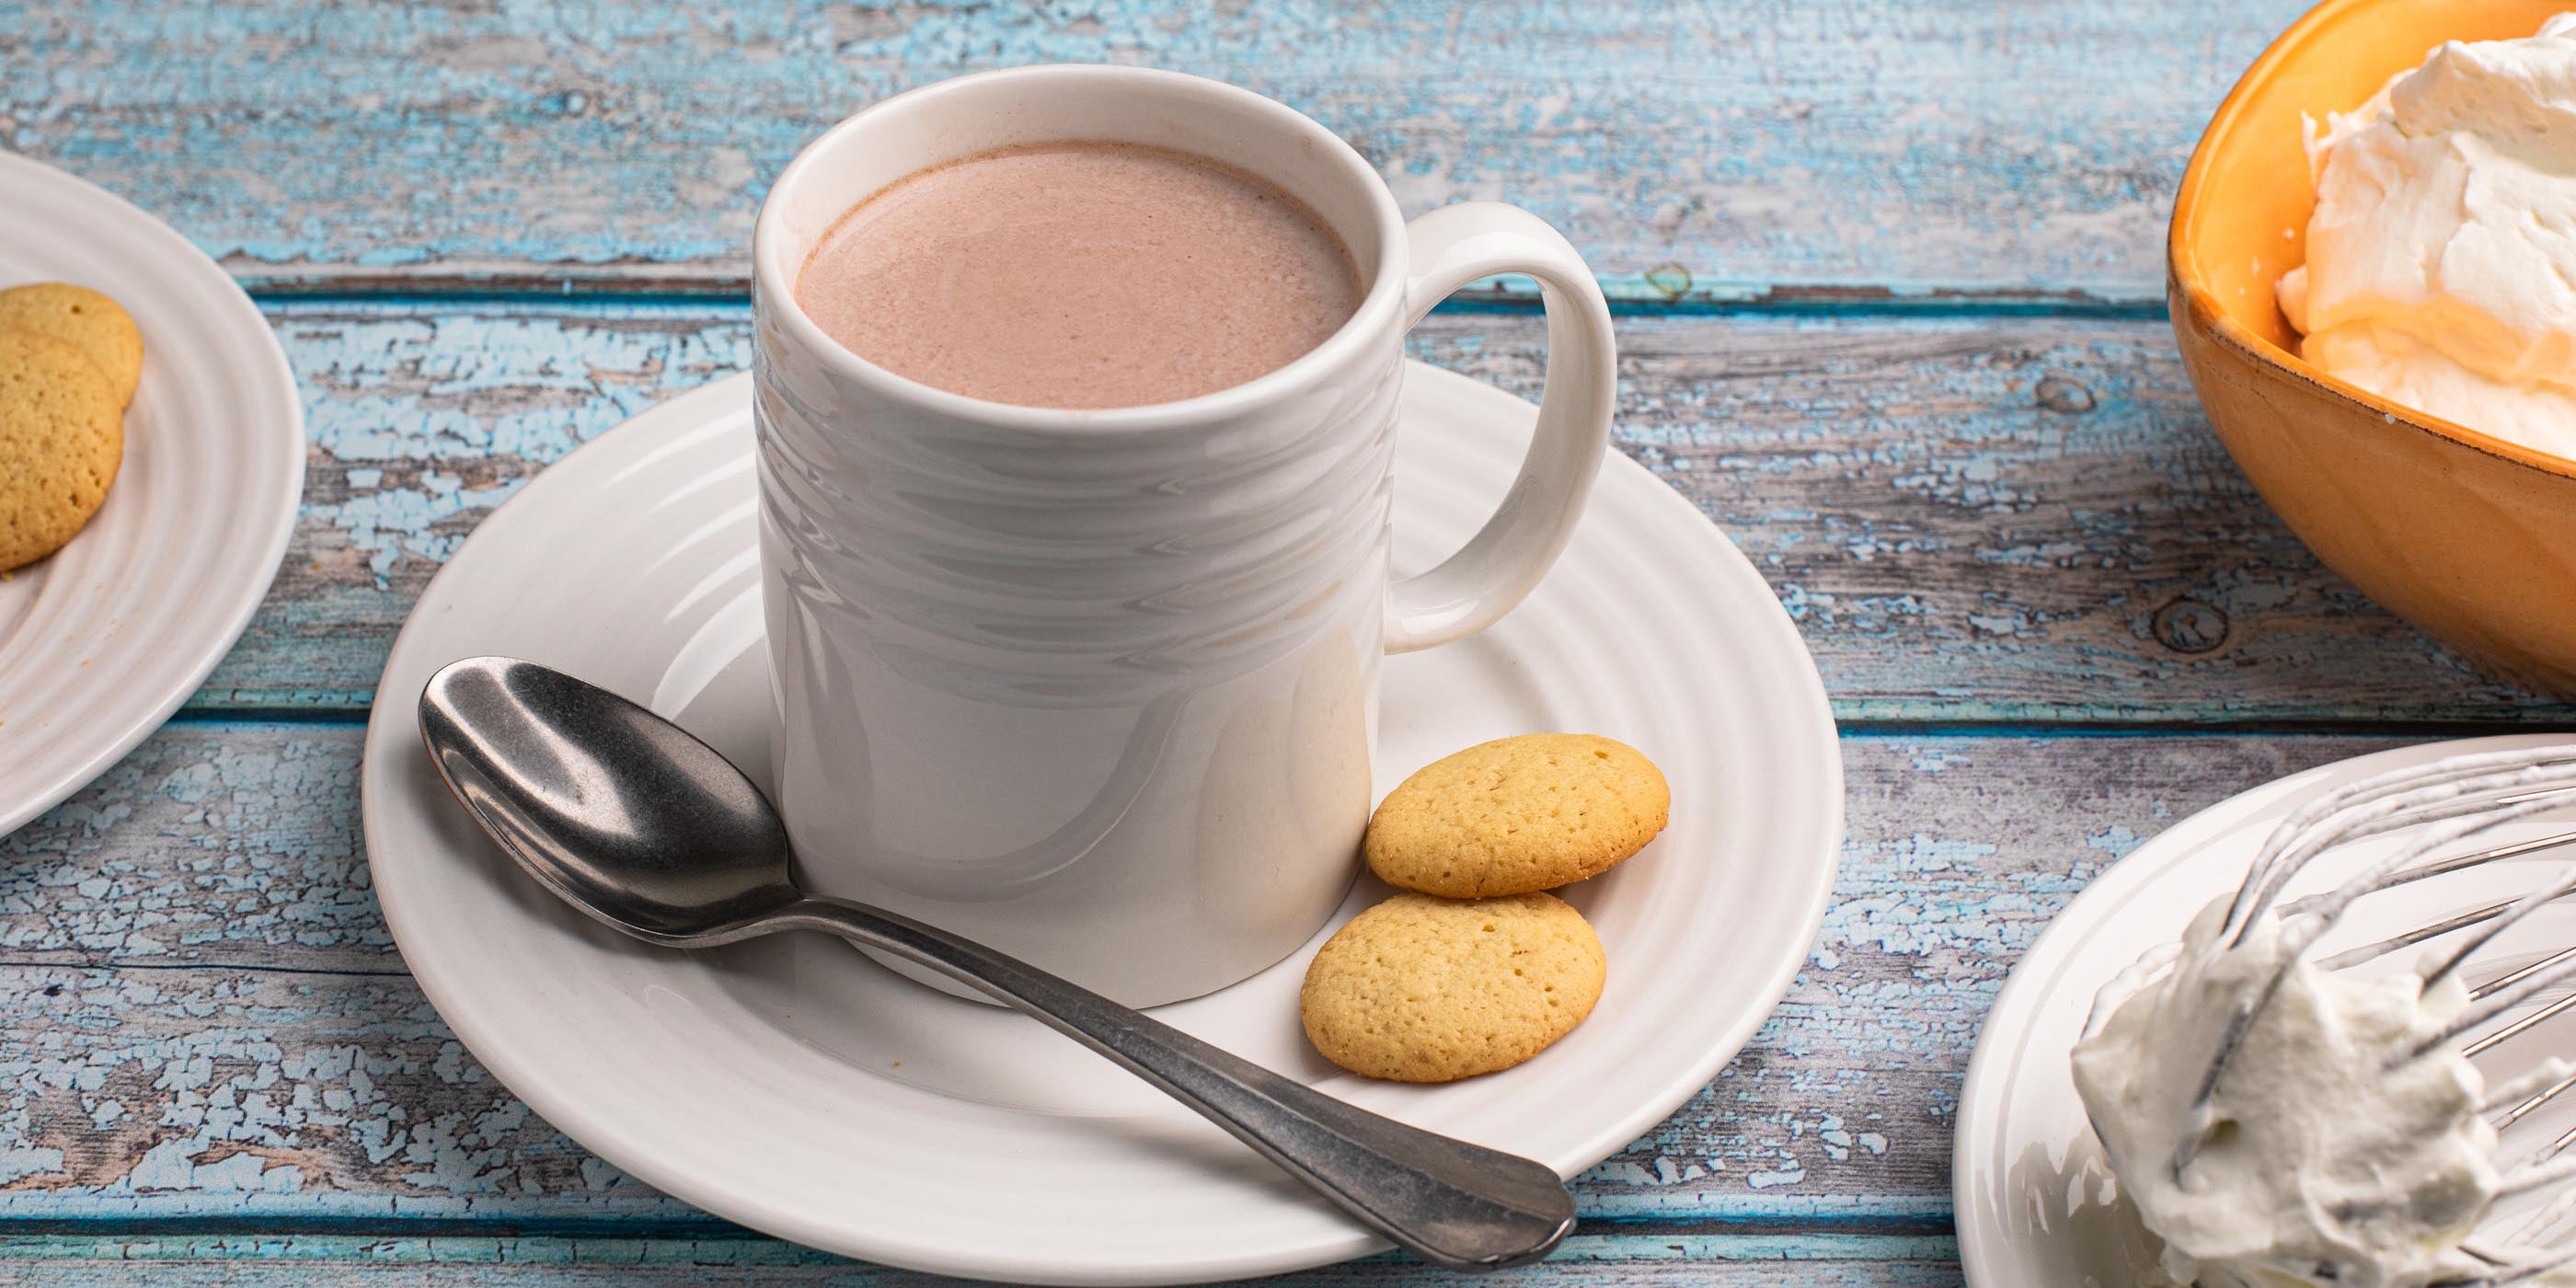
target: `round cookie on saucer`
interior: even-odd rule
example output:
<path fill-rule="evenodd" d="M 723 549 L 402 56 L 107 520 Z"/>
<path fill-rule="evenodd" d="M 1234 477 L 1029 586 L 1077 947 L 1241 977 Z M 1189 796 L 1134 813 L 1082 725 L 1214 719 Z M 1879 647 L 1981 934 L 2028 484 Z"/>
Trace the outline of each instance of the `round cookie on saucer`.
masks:
<path fill-rule="evenodd" d="M 1402 892 L 1355 917 L 1329 939 L 1310 965 L 1299 997 L 1303 1027 L 1313 1046 L 1335 1064 L 1368 1077 L 1419 1083 L 1447 1082 L 1507 1068 L 1527 1060 L 1568 1033 L 1590 1013 L 1606 982 L 1606 956 L 1592 927 L 1573 907 L 1544 892 L 1465 901 Z"/>
<path fill-rule="evenodd" d="M 1597 875 L 1635 854 L 1663 830 L 1669 820 L 1670 789 L 1660 770 L 1634 747 L 1597 735 L 1550 733 L 1509 737 L 1468 748 L 1424 767 L 1389 793 L 1371 819 L 1364 845 L 1368 866 L 1384 881 L 1400 888 L 1453 898 L 1476 898 L 1552 889 Z"/>
<path fill-rule="evenodd" d="M 120 400 L 106 377 L 82 351 L 60 339 L 26 330 L 0 327 L 0 572 L 50 556 L 73 537 L 99 508 L 122 462 L 124 442 Z"/>
<path fill-rule="evenodd" d="M 130 403 L 139 382 L 144 355 L 139 327 L 115 301 L 96 290 L 59 282 L 26 284 L 0 291 L 0 327 L 32 331 L 67 343 L 85 355 L 106 378 L 119 410 Z"/>

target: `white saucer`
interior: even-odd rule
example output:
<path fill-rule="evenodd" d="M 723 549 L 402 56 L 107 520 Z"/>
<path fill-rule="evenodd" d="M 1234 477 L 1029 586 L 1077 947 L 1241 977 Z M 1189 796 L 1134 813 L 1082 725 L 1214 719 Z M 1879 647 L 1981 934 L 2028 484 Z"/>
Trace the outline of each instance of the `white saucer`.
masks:
<path fill-rule="evenodd" d="M 2155 1258 L 2155 1244 L 2117 1193 L 2114 1179 L 2072 1086 L 2068 1056 L 2101 986 L 2150 947 L 2172 941 L 2211 900 L 2237 887 L 2266 834 L 2287 812 L 2322 792 L 2364 777 L 2450 755 L 2569 741 L 2562 733 L 2423 744 L 2329 764 L 2249 790 L 2178 823 L 2122 859 L 2070 902 L 2021 958 L 1985 1021 L 1962 1089 L 1953 1173 L 1955 1220 L 1968 1282 L 1985 1288 L 2066 1285 L 2130 1288 Z M 2363 899 L 2321 944 L 2320 953 L 2380 939 L 2402 928 L 2527 892 L 2563 870 L 2570 852 L 2561 849 Z M 2508 933 L 2481 960 L 2509 960 L 2576 943 L 2576 908 L 2552 904 Z M 2562 1017 L 2478 1059 L 2490 1081 L 2527 1070 L 2542 1054 L 2575 1050 L 2576 1017 Z M 2285 899 L 2326 888 L 2405 837 L 2393 836 L 2333 852 L 2290 883 Z M 2501 828 L 2462 850 L 2568 832 L 2576 819 L 2575 805 Z M 2563 1101 L 2519 1127 L 2544 1139 L 2576 1118 L 2576 1106 Z M 2372 965 L 2381 970 L 2412 969 L 2420 953 L 2396 951 Z"/>
<path fill-rule="evenodd" d="M 0 836 L 79 790 L 157 728 L 192 694 L 245 628 L 275 575 L 295 522 L 304 466 L 302 414 L 294 378 L 269 325 L 223 271 L 167 225 L 102 189 L 23 157 L 0 154 L 0 287 L 58 279 L 106 292 L 137 320 L 147 349 L 142 379 L 125 419 L 126 453 L 118 476 L 100 512 L 60 553 L 0 579 Z"/>
<path fill-rule="evenodd" d="M 747 378 L 733 378 L 644 414 L 552 467 L 482 525 L 428 589 L 390 657 L 365 747 L 364 818 L 375 887 L 406 960 L 439 1011 L 490 1070 L 562 1131 L 642 1180 L 732 1220 L 835 1252 L 946 1274 L 1068 1283 L 1159 1283 L 1275 1273 L 1364 1254 L 1383 1246 L 1224 1135 L 1087 1052 L 1019 1016 L 902 981 L 835 940 L 795 935 L 693 956 L 640 947 L 578 917 L 511 868 L 439 786 L 419 748 L 414 701 L 432 669 L 462 655 L 503 652 L 556 665 L 652 704 L 765 778 L 767 681 L 760 625 Z M 1527 730 L 1583 729 L 1630 740 L 1659 761 L 1674 785 L 1674 825 L 1648 852 L 1569 895 L 1597 924 L 1612 961 L 1608 989 L 1588 1023 L 1555 1048 L 1506 1073 L 1435 1088 L 1372 1083 L 1334 1071 L 1303 1044 L 1294 999 L 1310 947 L 1248 983 L 1157 1012 L 1183 1028 L 1375 1110 L 1580 1172 L 1640 1135 L 1707 1084 L 1781 997 L 1818 930 L 1842 836 L 1839 755 L 1821 683 L 1787 616 L 1755 571 L 1695 508 L 1632 462 L 1612 457 L 1580 533 L 1544 585 L 1498 627 L 1469 642 L 1387 660 L 1377 783 L 1380 792 L 1426 761 L 1484 739 Z M 1406 375 L 1395 509 L 1398 571 L 1417 570 L 1461 543 L 1512 479 L 1535 411 L 1526 401 L 1418 364 Z"/>

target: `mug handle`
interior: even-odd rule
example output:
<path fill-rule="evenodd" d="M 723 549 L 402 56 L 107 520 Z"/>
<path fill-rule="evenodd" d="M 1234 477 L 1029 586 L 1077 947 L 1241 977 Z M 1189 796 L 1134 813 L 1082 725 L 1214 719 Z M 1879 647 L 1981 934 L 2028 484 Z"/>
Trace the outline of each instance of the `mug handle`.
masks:
<path fill-rule="evenodd" d="M 1528 274 L 1540 283 L 1549 336 L 1544 388 L 1534 435 L 1516 480 L 1491 518 L 1461 549 L 1431 569 L 1392 584 L 1388 594 L 1385 651 L 1400 654 L 1453 641 L 1489 627 L 1531 592 L 1570 539 L 1608 448 L 1615 392 L 1615 348 L 1607 302 L 1586 263 L 1560 233 L 1530 213 L 1501 203 L 1468 202 L 1432 211 L 1407 224 L 1411 269 L 1407 283 L 1408 331 L 1446 296 L 1473 281 L 1499 273 Z"/>

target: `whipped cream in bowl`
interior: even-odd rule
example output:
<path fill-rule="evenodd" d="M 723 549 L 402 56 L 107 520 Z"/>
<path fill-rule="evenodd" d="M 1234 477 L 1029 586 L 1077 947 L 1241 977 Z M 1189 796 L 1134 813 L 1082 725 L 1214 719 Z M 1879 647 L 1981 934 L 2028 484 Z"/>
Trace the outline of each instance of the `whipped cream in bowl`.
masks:
<path fill-rule="evenodd" d="M 2576 14 L 2560 14 L 2525 39 L 2446 43 L 2352 111 L 2305 122 L 2307 157 L 2317 199 L 2307 227 L 2306 263 L 2282 276 L 2275 293 L 2284 315 L 2303 336 L 2300 355 L 2326 371 L 2385 398 L 2535 450 L 2576 460 Z"/>
<path fill-rule="evenodd" d="M 2497 1135 L 2480 1112 L 2486 1081 L 2452 1040 L 2418 1056 L 2415 1048 L 2439 1037 L 2469 1004 L 2468 992 L 2456 973 L 2429 986 L 2414 972 L 2355 978 L 2327 971 L 2299 956 L 2300 937 L 2265 913 L 2235 943 L 2222 942 L 2230 897 L 2220 897 L 2198 915 L 2166 973 L 2139 986 L 2072 1050 L 2074 1083 L 2129 1198 L 2164 1244 L 2162 1270 L 2178 1284 L 2233 1285 L 2338 1284 L 2385 1288 L 2482 1279 L 2490 1268 L 2461 1249 L 2498 1196 Z M 2237 1016 L 2251 1016 L 2222 1077 L 2203 1094 L 2205 1074 Z"/>

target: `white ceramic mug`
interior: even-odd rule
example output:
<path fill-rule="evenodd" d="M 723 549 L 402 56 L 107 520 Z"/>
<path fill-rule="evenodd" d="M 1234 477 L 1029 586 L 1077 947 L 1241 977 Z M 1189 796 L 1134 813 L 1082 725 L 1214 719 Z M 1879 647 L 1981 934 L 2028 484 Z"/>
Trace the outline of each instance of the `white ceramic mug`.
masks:
<path fill-rule="evenodd" d="M 1351 885 L 1368 810 L 1380 656 L 1456 640 L 1491 624 L 1532 589 L 1568 539 L 1605 452 L 1615 387 L 1612 324 L 1598 285 L 1569 243 L 1532 215 L 1501 204 L 1463 203 L 1404 223 L 1386 185 L 1357 153 L 1314 120 L 1245 90 L 1177 73 L 1099 66 L 1044 66 L 963 76 L 890 98 L 829 130 L 786 167 L 761 208 L 755 237 L 757 413 L 764 601 L 778 701 L 777 794 L 808 888 L 896 909 L 996 946 L 1134 1006 L 1212 992 L 1279 961 L 1321 928 Z M 850 207 L 911 172 L 999 146 L 1053 140 L 1139 142 L 1213 157 L 1261 176 L 1302 200 L 1340 236 L 1365 277 L 1365 296 L 1351 320 L 1289 366 L 1217 393 L 1145 408 L 1078 411 L 1002 405 L 937 390 L 876 367 L 829 340 L 795 303 L 796 277 L 817 239 Z M 1390 469 L 1405 332 L 1450 291 L 1494 273 L 1528 273 L 1543 286 L 1551 348 L 1538 430 L 1516 483 L 1484 530 L 1442 565 L 1389 584 Z"/>

